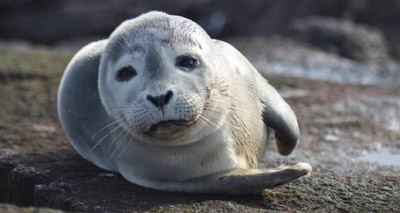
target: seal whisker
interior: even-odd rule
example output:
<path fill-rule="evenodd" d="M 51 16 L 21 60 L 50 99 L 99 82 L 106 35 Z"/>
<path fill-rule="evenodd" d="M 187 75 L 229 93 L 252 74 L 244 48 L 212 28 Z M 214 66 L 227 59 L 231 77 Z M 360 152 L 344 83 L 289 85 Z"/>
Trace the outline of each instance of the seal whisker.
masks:
<path fill-rule="evenodd" d="M 203 123 L 206 128 L 211 131 L 211 132 L 215 130 L 214 128 L 209 125 L 208 124 L 204 119 L 200 117 L 199 120 L 199 122 Z"/>
<path fill-rule="evenodd" d="M 122 128 L 122 129 L 118 135 L 114 137 L 114 138 L 110 144 L 109 145 L 107 149 L 106 153 L 109 153 L 110 150 L 112 145 L 116 142 L 117 138 L 124 132 L 126 131 L 126 130 Z"/>
<path fill-rule="evenodd" d="M 129 51 L 129 49 L 121 42 L 123 41 L 118 40 L 118 42 L 116 43 L 120 44 L 118 45 L 124 49 L 122 50 Z M 122 37 L 126 44 L 127 42 L 129 48 L 130 45 L 129 44 L 125 39 L 125 37 Z"/>
<path fill-rule="evenodd" d="M 133 133 L 135 134 L 131 134 L 131 137 L 128 141 L 127 145 L 125 147 L 117 157 L 119 158 L 122 154 L 126 151 L 133 140 L 134 139 L 134 135 L 136 135 L 136 132 Z"/>
<path fill-rule="evenodd" d="M 215 119 L 219 120 L 221 117 L 222 112 L 216 112 L 208 111 L 204 111 L 203 114 L 203 116 L 208 116 Z"/>
<path fill-rule="evenodd" d="M 200 118 L 202 118 L 210 124 L 211 124 L 216 128 L 220 128 L 218 126 L 207 118 L 205 116 L 201 115 Z"/>
<path fill-rule="evenodd" d="M 214 112 L 210 111 L 204 111 L 203 114 L 209 116 L 213 118 L 219 119 L 221 114 L 223 113 Z"/>
<path fill-rule="evenodd" d="M 212 125 L 216 127 L 217 126 L 215 122 L 211 121 L 211 119 L 219 119 L 219 118 L 209 115 L 205 113 L 203 116 L 203 117 L 208 119 L 208 121 L 213 123 L 215 125 Z"/>
<path fill-rule="evenodd" d="M 118 126 L 116 127 L 108 133 L 96 143 L 90 151 L 91 152 L 93 152 L 96 147 L 106 138 L 112 133 L 119 128 L 121 128 L 121 127 L 118 123 Z"/>
<path fill-rule="evenodd" d="M 128 51 L 129 49 L 131 46 L 131 45 L 127 40 L 124 34 L 122 34 L 122 36 L 123 42 L 124 40 L 128 48 L 126 48 Z"/>
<path fill-rule="evenodd" d="M 112 122 L 105 126 L 95 133 L 92 137 L 92 139 L 95 139 L 96 135 L 98 134 L 107 128 L 115 124 L 119 124 L 117 123 L 121 120 L 116 120 Z"/>
<path fill-rule="evenodd" d="M 121 141 L 116 147 L 112 153 L 110 159 L 112 159 L 114 155 L 119 148 L 124 142 L 126 138 L 129 134 L 129 133 L 127 130 L 126 133 L 124 137 Z"/>

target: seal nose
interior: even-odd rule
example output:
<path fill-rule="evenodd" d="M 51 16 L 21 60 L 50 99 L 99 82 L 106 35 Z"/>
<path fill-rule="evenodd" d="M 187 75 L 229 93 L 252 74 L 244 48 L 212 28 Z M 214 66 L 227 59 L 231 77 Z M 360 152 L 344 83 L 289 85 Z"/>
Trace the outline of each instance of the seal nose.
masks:
<path fill-rule="evenodd" d="M 146 99 L 152 103 L 154 105 L 159 108 L 163 109 L 164 106 L 168 104 L 173 95 L 173 93 L 170 89 L 166 94 L 154 97 L 155 96 L 147 95 Z"/>

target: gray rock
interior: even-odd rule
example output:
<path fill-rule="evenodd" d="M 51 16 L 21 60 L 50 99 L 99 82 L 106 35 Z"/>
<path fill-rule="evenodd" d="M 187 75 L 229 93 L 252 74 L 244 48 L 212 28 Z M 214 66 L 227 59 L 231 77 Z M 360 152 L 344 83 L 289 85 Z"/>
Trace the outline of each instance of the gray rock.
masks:
<path fill-rule="evenodd" d="M 347 20 L 343 20 L 326 17 L 311 16 L 313 17 L 308 17 L 294 20 L 292 24 L 292 37 L 322 49 L 348 58 L 360 60 L 371 60 L 384 59 L 389 57 L 388 54 L 387 42 L 384 35 L 379 29 L 368 26 L 355 23 Z"/>
<path fill-rule="evenodd" d="M 27 0 L 20 0 L 18 1 L 2 1 L 0 4 L 0 33 L 2 38 L 30 40 L 31 41 L 51 44 L 66 39 L 97 35 L 107 35 L 117 27 L 124 20 L 135 17 L 149 10 L 159 10 L 175 14 L 184 14 L 192 8 L 200 7 L 208 1 L 196 0 L 190 2 L 175 0 L 169 0 L 165 1 L 159 0 L 144 1 L 134 0 L 135 1 L 121 0 L 110 1 L 104 0 L 75 1 L 61 0 L 56 1 L 46 0 L 41 1 Z"/>
<path fill-rule="evenodd" d="M 0 212 L 9 213 L 62 213 L 63 211 L 46 208 L 25 207 L 19 207 L 14 205 L 6 204 L 0 204 Z"/>
<path fill-rule="evenodd" d="M 395 61 L 387 60 L 367 61 L 369 62 L 356 61 L 333 54 L 303 43 L 295 41 L 286 37 L 279 36 L 267 37 L 253 36 L 255 37 L 235 37 L 227 40 L 245 54 L 249 59 L 261 72 L 267 76 L 272 75 L 282 75 L 321 80 L 333 82 L 360 84 L 379 84 L 386 83 L 397 84 L 400 80 L 400 64 Z"/>
<path fill-rule="evenodd" d="M 200 0 L 184 1 L 172 0 L 162 1 L 158 0 L 140 1 L 118 0 L 110 2 L 105 0 L 73 1 L 62 0 L 54 1 L 46 0 L 38 2 L 33 0 L 21 0 L 17 1 L 0 1 L 0 34 L 2 38 L 19 38 L 45 42 L 53 42 L 57 39 L 103 34 L 107 34 L 112 30 L 123 20 L 134 17 L 149 10 L 161 10 L 191 18 L 198 22 L 214 35 L 223 35 L 258 33 L 274 33 L 284 31 L 292 20 L 301 17 L 312 15 L 330 16 L 352 20 L 377 27 L 397 26 L 399 17 L 400 3 L 396 0 L 387 0 L 383 2 L 378 2 L 374 0 L 333 0 L 329 1 L 309 0 L 302 1 L 294 0 L 255 0 L 251 1 L 241 0 Z M 215 20 L 219 23 L 211 23 Z"/>
<path fill-rule="evenodd" d="M 260 194 L 240 196 L 201 194 L 172 193 L 147 189 L 128 182 L 118 174 L 108 175 L 101 175 L 107 172 L 100 169 L 89 163 L 74 152 L 63 150 L 51 154 L 16 156 L 5 159 L 0 159 L 0 165 L 7 164 L 13 165 L 14 169 L 4 175 L 12 176 L 8 182 L 0 182 L 1 187 L 20 184 L 20 189 L 11 193 L 15 195 L 26 196 L 28 203 L 18 203 L 14 196 L 9 197 L 8 202 L 16 203 L 20 205 L 30 205 L 55 208 L 67 211 L 90 212 L 155 211 L 159 211 L 244 212 L 287 211 L 295 210 L 304 211 L 313 210 L 332 211 L 344 210 L 351 211 L 362 211 L 371 199 L 375 201 L 369 204 L 373 211 L 381 210 L 388 211 L 399 211 L 400 185 L 395 182 L 388 182 L 382 175 L 358 176 L 355 171 L 337 172 L 332 172 L 340 163 L 343 167 L 343 160 L 335 162 L 333 168 L 329 167 L 329 163 L 320 160 L 325 167 L 317 166 L 311 177 L 301 179 L 273 190 L 268 190 Z M 376 170 L 369 167 L 361 167 L 363 174 Z M 21 184 L 19 180 L 27 178 L 32 180 Z M 355 165 L 345 161 L 346 169 Z M 279 163 L 279 161 L 270 161 L 270 164 L 262 164 L 265 166 Z M 10 190 L 0 192 L 4 195 L 10 194 Z M 349 194 L 356 194 L 360 195 L 350 199 Z M 396 174 L 397 170 L 390 170 L 389 174 Z M 383 183 L 386 188 L 381 191 Z M 24 171 L 14 173 L 13 170 Z M 394 181 L 398 176 L 393 176 Z M 43 179 L 43 173 L 47 178 Z"/>
<path fill-rule="evenodd" d="M 102 170 L 80 157 L 69 144 L 56 116 L 56 92 L 63 69 L 72 55 L 63 55 L 61 49 L 44 50 L 33 46 L 26 50 L 0 47 L 2 69 L 11 73 L 19 69 L 21 73 L 36 73 L 46 78 L 24 77 L 3 78 L 0 84 L 0 101 L 0 203 L 13 203 L 18 205 L 48 207 L 71 211 L 130 212 L 134 211 L 199 212 L 308 212 L 312 211 L 329 212 L 400 212 L 400 166 L 381 165 L 378 161 L 367 162 L 358 160 L 365 150 L 372 152 L 379 147 L 400 154 L 400 132 L 395 129 L 399 124 L 400 98 L 399 78 L 395 78 L 398 62 L 356 62 L 286 38 L 278 37 L 272 38 L 258 37 L 253 38 L 235 38 L 230 41 L 242 50 L 253 63 L 267 76 L 270 83 L 282 93 L 297 115 L 301 131 L 301 143 L 291 156 L 279 156 L 274 143 L 270 143 L 259 167 L 266 168 L 302 161 L 311 163 L 314 167 L 311 176 L 300 179 L 278 188 L 267 190 L 259 194 L 242 196 L 172 193 L 147 189 L 128 182 L 118 174 Z M 369 75 L 373 83 L 380 72 L 397 83 L 392 86 L 385 80 L 377 84 L 359 85 L 359 79 Z M 25 211 L 42 211 L 34 208 L 24 208 L 0 204 L 0 212 Z"/>
<path fill-rule="evenodd" d="M 2 189 L 0 202 L 8 202 L 25 206 L 29 205 L 62 209 L 66 211 L 92 212 L 105 211 L 144 211 L 148 210 L 159 211 L 167 210 L 172 211 L 185 211 L 199 209 L 203 211 L 243 211 L 247 212 L 262 211 L 262 207 L 252 207 L 253 202 L 263 202 L 261 195 L 235 196 L 197 194 L 173 193 L 160 191 L 144 188 L 128 182 L 118 174 L 102 170 L 83 159 L 73 151 L 64 150 L 49 154 L 33 154 L 0 159 L 0 170 L 5 172 L 0 175 L 8 177 L 8 181 L 0 182 Z"/>
<path fill-rule="evenodd" d="M 72 1 L 65 0 L 49 1 L 20 0 L 16 1 L 0 1 L 0 38 L 28 40 L 41 43 L 52 44 L 62 41 L 86 37 L 103 37 L 108 36 L 110 32 L 124 20 L 135 17 L 140 14 L 152 10 L 159 10 L 191 18 L 202 26 L 214 37 L 221 37 L 237 35 L 287 33 L 290 23 L 295 19 L 311 15 L 335 17 L 369 25 L 381 29 L 388 38 L 390 51 L 393 56 L 400 58 L 400 33 L 398 29 L 400 22 L 400 2 L 396 0 L 377 1 L 373 0 L 332 0 L 328 1 L 312 0 L 255 0 L 251 1 L 241 0 L 198 0 L 186 1 L 170 0 L 164 1 L 158 0 L 138 1 L 121 0 L 111 1 L 102 0 Z"/>
<path fill-rule="evenodd" d="M 346 113 L 355 115 L 372 120 L 379 124 L 380 128 L 384 128 L 389 131 L 400 133 L 400 99 L 397 97 L 386 96 L 376 97 L 364 97 L 350 97 L 346 98 L 342 101 L 337 103 L 333 106 L 335 111 L 342 114 Z"/>

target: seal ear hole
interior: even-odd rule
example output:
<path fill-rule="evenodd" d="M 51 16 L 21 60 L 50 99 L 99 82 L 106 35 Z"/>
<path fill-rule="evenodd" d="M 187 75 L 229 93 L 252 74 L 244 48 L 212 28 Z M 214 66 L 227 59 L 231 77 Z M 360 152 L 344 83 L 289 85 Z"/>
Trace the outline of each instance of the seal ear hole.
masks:
<path fill-rule="evenodd" d="M 178 56 L 176 59 L 176 66 L 178 66 L 178 67 L 191 70 L 195 68 L 200 64 L 199 60 L 195 57 L 190 55 L 181 55 L 183 56 Z"/>
<path fill-rule="evenodd" d="M 128 81 L 137 75 L 137 73 L 135 69 L 131 66 L 125 66 L 127 67 L 123 67 L 117 71 L 116 76 L 116 80 L 121 82 L 122 81 Z"/>

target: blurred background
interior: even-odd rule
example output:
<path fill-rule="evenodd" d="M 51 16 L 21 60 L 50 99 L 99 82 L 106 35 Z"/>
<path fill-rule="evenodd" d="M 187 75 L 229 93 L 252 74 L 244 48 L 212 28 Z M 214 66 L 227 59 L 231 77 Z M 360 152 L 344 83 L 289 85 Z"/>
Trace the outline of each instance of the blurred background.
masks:
<path fill-rule="evenodd" d="M 55 44 L 62 41 L 90 36 L 107 36 L 124 20 L 132 18 L 151 10 L 158 10 L 187 17 L 198 23 L 213 37 L 221 38 L 234 35 L 269 34 L 291 34 L 296 21 L 303 21 L 300 26 L 316 24 L 311 20 L 303 20 L 303 18 L 313 16 L 319 17 L 325 21 L 327 17 L 333 18 L 331 24 L 342 25 L 345 20 L 359 24 L 368 25 L 369 30 L 382 32 L 383 39 L 389 41 L 389 50 L 392 56 L 400 57 L 400 2 L 396 0 L 332 0 L 327 2 L 315 0 L 255 0 L 251 1 L 241 0 L 193 0 L 189 1 L 169 0 L 151 0 L 145 1 L 131 0 L 117 0 L 113 1 L 101 0 L 44 0 L 40 1 L 34 0 L 1 0 L 0 5 L 0 37 L 6 39 L 18 39 L 47 44 Z M 325 23 L 319 27 L 328 27 Z"/>
<path fill-rule="evenodd" d="M 355 72 L 351 74 L 329 74 L 329 80 L 369 83 L 384 78 L 390 79 L 396 74 L 398 64 L 391 60 L 387 63 L 387 59 L 400 59 L 400 2 L 396 0 L 332 0 L 327 2 L 315 0 L 255 0 L 251 1 L 239 0 L 194 0 L 190 1 L 168 0 L 131 1 L 127 0 L 117 0 L 113 1 L 101 0 L 45 0 L 41 1 L 33 0 L 27 0 L 7 1 L 3 0 L 0 4 L 0 39 L 7 41 L 26 41 L 35 44 L 72 47 L 79 48 L 90 41 L 106 37 L 123 21 L 137 16 L 151 10 L 158 10 L 173 14 L 184 16 L 193 20 L 202 26 L 213 38 L 228 39 L 240 36 L 248 38 L 255 36 L 265 38 L 269 36 L 276 36 L 272 40 L 274 44 L 265 44 L 263 48 L 272 47 L 278 42 L 289 43 L 285 38 L 306 44 L 311 47 L 346 58 L 362 62 L 373 61 L 362 70 L 349 64 L 347 68 Z M 268 64 L 262 65 L 275 72 L 284 72 L 288 64 Z M 239 45 L 240 50 L 246 52 L 257 42 L 266 43 L 252 38 L 247 44 Z M 317 78 L 319 74 L 305 72 L 299 69 L 290 75 L 304 75 Z M 331 60 L 328 66 L 334 66 L 333 69 L 342 69 L 345 65 L 335 66 Z M 305 60 L 315 68 L 318 61 Z M 375 73 L 378 66 L 381 73 Z M 262 60 L 271 59 L 270 55 Z M 282 60 L 288 60 L 280 57 L 277 61 Z M 364 73 L 361 77 L 357 72 Z M 259 49 L 259 45 L 254 46 Z M 382 60 L 386 61 L 383 65 Z"/>
<path fill-rule="evenodd" d="M 315 0 L 255 0 L 251 1 L 241 0 L 193 0 L 189 1 L 169 0 L 151 0 L 145 1 L 131 0 L 117 0 L 113 1 L 101 0 L 44 0 L 40 1 L 34 0 L 1 0 L 0 5 L 0 39 L 16 39 L 45 44 L 55 44 L 64 41 L 94 36 L 106 37 L 123 21 L 137 16 L 151 10 L 158 10 L 173 14 L 184 16 L 193 20 L 202 26 L 212 37 L 221 38 L 236 35 L 249 35 L 260 34 L 264 35 L 277 34 L 284 34 L 296 38 L 302 36 L 306 33 L 324 33 L 318 31 L 336 28 L 336 34 L 343 33 L 337 31 L 346 31 L 345 26 L 347 22 L 359 24 L 361 29 L 370 30 L 373 34 L 377 34 L 387 48 L 387 54 L 400 58 L 400 2 L 396 0 L 332 0 L 327 2 Z M 304 19 L 307 17 L 315 17 L 312 19 Z M 298 33 L 293 33 L 294 29 Z M 340 39 L 338 34 L 336 39 Z"/>
<path fill-rule="evenodd" d="M 157 0 L 141 1 L 117 0 L 113 1 L 101 0 L 69 0 L 19 0 L 13 1 L 1 0 L 0 5 L 0 37 L 6 39 L 18 39 L 47 44 L 54 44 L 67 40 L 90 36 L 107 36 L 124 20 L 132 18 L 150 10 L 158 10 L 173 14 L 184 16 L 193 20 L 201 25 L 211 36 L 220 38 L 235 35 L 268 34 L 290 34 L 296 21 L 305 17 L 316 16 L 324 20 L 328 17 L 334 18 L 333 22 L 339 25 L 346 20 L 359 24 L 368 25 L 371 30 L 382 32 L 385 40 L 389 41 L 389 51 L 393 56 L 400 57 L 400 37 L 399 33 L 400 15 L 400 3 L 396 0 L 333 0 L 326 2 L 315 0 L 255 0 L 251 1 L 239 0 L 192 0 L 188 1 L 170 0 Z M 312 20 L 303 21 L 302 25 L 313 24 Z"/>
<path fill-rule="evenodd" d="M 253 211 L 263 209 L 288 211 L 357 212 L 363 211 L 400 212 L 400 0 L 193 0 L 189 1 L 173 0 L 0 0 L 0 212 L 3 203 L 42 206 L 78 211 L 152 211 L 158 207 L 174 211 L 188 211 L 199 208 L 205 211 Z M 192 19 L 204 28 L 212 37 L 226 41 L 241 51 L 258 70 L 263 74 L 295 111 L 300 125 L 301 136 L 299 148 L 289 157 L 278 156 L 274 142 L 270 143 L 260 166 L 264 168 L 276 166 L 283 163 L 308 162 L 313 165 L 313 173 L 310 177 L 267 192 L 260 196 L 235 199 L 215 196 L 216 201 L 209 197 L 183 195 L 178 199 L 172 196 L 134 186 L 117 175 L 111 174 L 100 177 L 103 171 L 84 161 L 71 147 L 59 123 L 57 113 L 57 90 L 64 70 L 72 56 L 87 43 L 107 37 L 121 22 L 152 10 L 158 10 Z M 209 203 L 195 203 L 200 199 Z M 42 187 L 34 187 L 39 182 Z"/>

